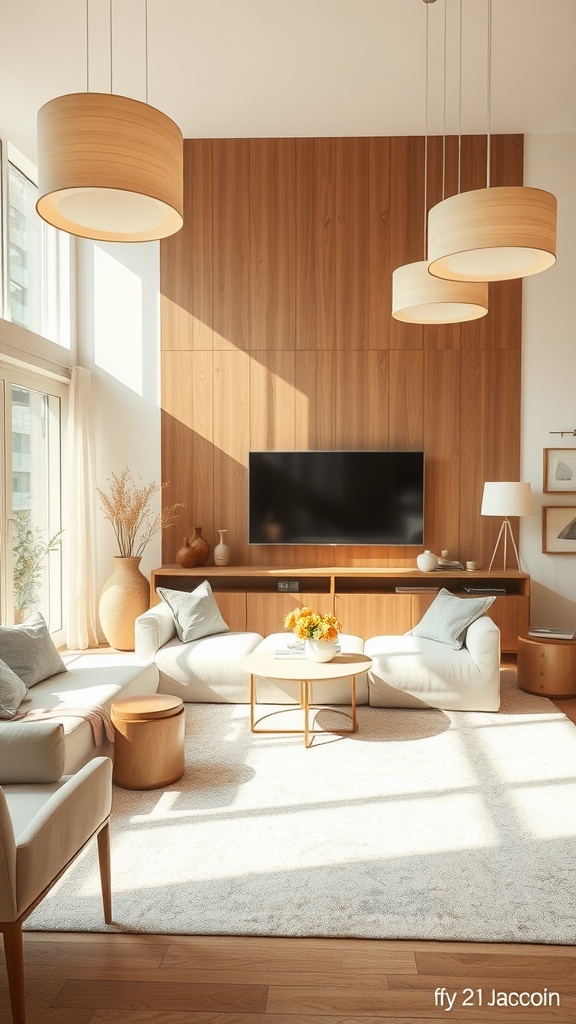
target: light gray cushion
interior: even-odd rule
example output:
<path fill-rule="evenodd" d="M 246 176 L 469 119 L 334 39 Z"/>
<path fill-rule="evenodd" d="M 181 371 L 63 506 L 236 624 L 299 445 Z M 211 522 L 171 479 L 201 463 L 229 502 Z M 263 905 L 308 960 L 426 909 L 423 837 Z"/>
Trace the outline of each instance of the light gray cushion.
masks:
<path fill-rule="evenodd" d="M 0 718 L 5 719 L 12 718 L 18 709 L 25 697 L 28 689 L 24 683 L 5 662 L 0 659 Z"/>
<path fill-rule="evenodd" d="M 0 626 L 0 656 L 24 683 L 26 687 L 30 687 L 42 680 L 60 672 L 67 670 L 51 638 L 45 621 L 40 612 L 31 614 L 22 624 L 11 626 Z"/>
<path fill-rule="evenodd" d="M 181 642 L 188 642 L 228 631 L 229 627 L 222 618 L 219 608 L 208 581 L 204 581 L 193 592 L 186 592 L 159 587 L 157 591 L 161 597 L 170 607 L 173 613 L 178 637 Z"/>
<path fill-rule="evenodd" d="M 481 598 L 460 598 L 443 588 L 439 592 L 419 623 L 408 632 L 412 635 L 446 644 L 455 649 L 460 649 L 464 643 L 468 626 L 487 611 L 495 600 L 495 595 Z"/>

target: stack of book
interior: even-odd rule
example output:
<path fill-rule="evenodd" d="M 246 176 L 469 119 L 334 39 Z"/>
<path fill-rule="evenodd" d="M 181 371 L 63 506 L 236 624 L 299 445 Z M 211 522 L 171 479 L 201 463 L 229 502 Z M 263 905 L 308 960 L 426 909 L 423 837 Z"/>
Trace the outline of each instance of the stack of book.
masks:
<path fill-rule="evenodd" d="M 464 566 L 460 561 L 448 559 L 439 558 L 436 567 L 435 565 L 435 570 L 463 570 Z"/>
<path fill-rule="evenodd" d="M 536 638 L 543 639 L 576 640 L 576 630 L 570 629 L 550 627 L 534 627 L 529 630 L 528 636 Z"/>

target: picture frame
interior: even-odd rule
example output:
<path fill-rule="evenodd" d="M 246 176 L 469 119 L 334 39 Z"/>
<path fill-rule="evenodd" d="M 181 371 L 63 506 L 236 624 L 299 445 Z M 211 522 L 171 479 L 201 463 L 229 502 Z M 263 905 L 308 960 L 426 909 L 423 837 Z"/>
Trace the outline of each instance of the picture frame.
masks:
<path fill-rule="evenodd" d="M 544 506 L 543 512 L 542 552 L 548 554 L 576 554 L 576 505 L 567 506 Z"/>
<path fill-rule="evenodd" d="M 544 452 L 543 475 L 543 493 L 555 493 L 576 494 L 576 448 L 545 448 Z"/>

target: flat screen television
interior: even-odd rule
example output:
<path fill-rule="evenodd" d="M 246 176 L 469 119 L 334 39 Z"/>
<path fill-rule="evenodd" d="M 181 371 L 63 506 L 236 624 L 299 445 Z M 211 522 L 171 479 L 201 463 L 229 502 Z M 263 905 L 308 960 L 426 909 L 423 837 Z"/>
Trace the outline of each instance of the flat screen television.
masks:
<path fill-rule="evenodd" d="M 420 451 L 253 451 L 249 453 L 249 544 L 316 545 L 422 545 L 424 541 L 424 453 Z"/>

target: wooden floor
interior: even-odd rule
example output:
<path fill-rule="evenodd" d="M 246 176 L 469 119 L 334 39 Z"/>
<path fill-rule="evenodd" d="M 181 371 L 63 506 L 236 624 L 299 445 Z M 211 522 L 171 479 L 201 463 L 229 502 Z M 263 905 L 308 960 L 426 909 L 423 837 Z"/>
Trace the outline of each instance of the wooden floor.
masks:
<path fill-rule="evenodd" d="M 576 1020 L 576 947 L 360 940 L 231 938 L 28 933 L 25 938 L 28 1024 L 280 1024 L 429 1024 L 433 1021 L 504 1022 L 573 1024 Z M 10 1024 L 4 966 L 0 978 L 0 1023 Z M 514 992 L 529 1005 L 506 1005 L 515 999 Z M 445 993 L 456 1000 L 448 1011 Z"/>
<path fill-rule="evenodd" d="M 495 1023 L 576 1024 L 576 946 L 546 946 L 456 942 L 296 939 L 25 933 L 28 1024 L 294 1024 L 429 1024 L 440 1020 Z M 0 951 L 0 1024 L 10 1024 L 5 966 Z M 558 707 L 576 723 L 576 700 L 557 701 Z"/>

